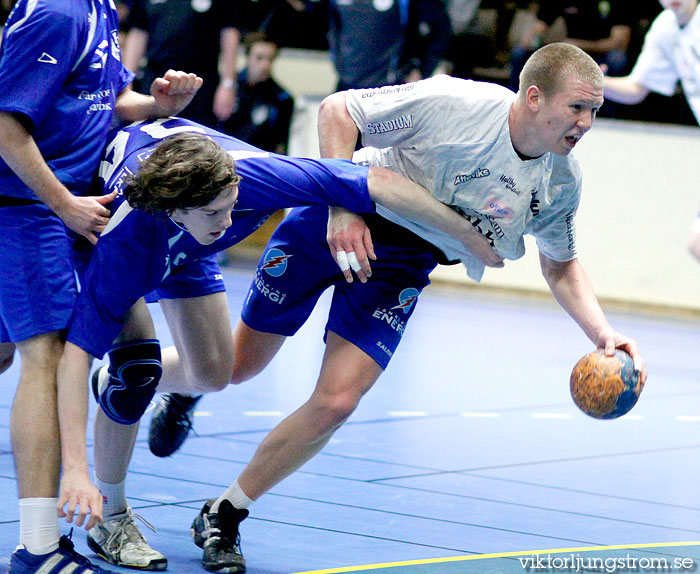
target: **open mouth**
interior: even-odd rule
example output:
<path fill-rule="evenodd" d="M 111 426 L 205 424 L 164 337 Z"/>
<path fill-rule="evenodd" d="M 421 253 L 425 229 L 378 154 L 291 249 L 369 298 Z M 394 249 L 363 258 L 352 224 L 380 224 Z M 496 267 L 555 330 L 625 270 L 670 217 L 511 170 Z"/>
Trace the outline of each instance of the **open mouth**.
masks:
<path fill-rule="evenodd" d="M 566 136 L 566 140 L 571 146 L 575 146 L 577 143 L 581 138 L 581 136 L 569 135 L 571 136 Z"/>
<path fill-rule="evenodd" d="M 225 230 L 221 230 L 223 231 L 214 232 L 210 233 L 210 237 L 211 236 L 216 240 L 220 239 L 224 234 L 225 232 Z"/>

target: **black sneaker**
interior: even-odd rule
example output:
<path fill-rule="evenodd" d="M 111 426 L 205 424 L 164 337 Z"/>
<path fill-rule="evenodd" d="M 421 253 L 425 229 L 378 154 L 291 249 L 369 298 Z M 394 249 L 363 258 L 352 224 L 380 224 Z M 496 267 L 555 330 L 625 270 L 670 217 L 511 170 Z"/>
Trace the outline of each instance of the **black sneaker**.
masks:
<path fill-rule="evenodd" d="M 246 570 L 246 563 L 240 549 L 240 541 L 239 524 L 249 515 L 248 510 L 235 509 L 229 500 L 225 500 L 220 504 L 218 513 L 212 513 L 208 510 L 217 499 L 210 499 L 205 504 L 200 512 L 193 522 L 190 531 L 194 543 L 203 550 L 202 564 L 207 571 L 212 572 L 230 574 L 243 574 Z"/>
<path fill-rule="evenodd" d="M 163 395 L 154 411 L 150 424 L 149 439 L 149 448 L 154 455 L 160 457 L 167 457 L 172 455 L 182 446 L 193 426 L 193 418 L 194 408 L 203 396 L 188 397 L 174 393 Z"/>

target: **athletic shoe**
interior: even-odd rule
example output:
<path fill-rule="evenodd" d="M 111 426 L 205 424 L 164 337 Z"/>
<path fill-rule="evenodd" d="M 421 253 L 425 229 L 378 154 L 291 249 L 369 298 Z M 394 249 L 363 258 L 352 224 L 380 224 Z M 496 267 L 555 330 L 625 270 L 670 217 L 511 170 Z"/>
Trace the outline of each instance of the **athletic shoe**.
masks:
<path fill-rule="evenodd" d="M 51 553 L 40 555 L 30 554 L 23 545 L 18 546 L 11 557 L 8 574 L 59 574 L 63 573 L 80 574 L 117 574 L 113 571 L 103 569 L 92 563 L 85 557 L 77 553 L 74 549 L 74 544 L 68 536 L 62 536 L 59 541 L 59 547 Z"/>
<path fill-rule="evenodd" d="M 212 513 L 208 510 L 217 499 L 209 499 L 191 525 L 190 533 L 195 544 L 203 550 L 202 564 L 207 571 L 212 572 L 229 574 L 233 573 L 240 574 L 246 572 L 246 563 L 240 549 L 240 542 L 239 525 L 248 515 L 248 510 L 235 509 L 229 500 L 225 500 L 220 504 L 218 513 Z"/>
<path fill-rule="evenodd" d="M 142 570 L 165 570 L 167 566 L 167 560 L 165 556 L 151 548 L 139 530 L 134 520 L 135 517 L 140 519 L 150 528 L 155 531 L 155 528 L 142 517 L 137 514 L 133 514 L 131 508 L 127 507 L 126 512 L 106 518 L 102 523 L 89 530 L 87 537 L 88 547 L 100 557 L 113 565 Z"/>
<path fill-rule="evenodd" d="M 193 425 L 194 408 L 202 397 L 202 395 L 191 397 L 184 396 L 176 393 L 163 395 L 152 416 L 149 434 L 149 448 L 154 455 L 160 457 L 167 457 L 172 455 L 182 446 L 191 430 Z"/>

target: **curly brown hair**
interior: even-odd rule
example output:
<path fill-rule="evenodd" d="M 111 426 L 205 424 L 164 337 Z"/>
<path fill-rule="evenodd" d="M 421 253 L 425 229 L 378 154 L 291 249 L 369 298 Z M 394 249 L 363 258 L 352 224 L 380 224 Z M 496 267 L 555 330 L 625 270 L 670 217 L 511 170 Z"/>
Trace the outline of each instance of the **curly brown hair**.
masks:
<path fill-rule="evenodd" d="M 200 133 L 185 132 L 164 139 L 153 151 L 150 156 L 140 162 L 138 171 L 127 179 L 124 194 L 131 207 L 151 212 L 163 211 L 170 212 L 176 209 L 198 208 L 208 204 L 217 197 L 220 192 L 239 183 L 242 178 L 236 174 L 234 160 L 228 153 L 209 137 Z"/>

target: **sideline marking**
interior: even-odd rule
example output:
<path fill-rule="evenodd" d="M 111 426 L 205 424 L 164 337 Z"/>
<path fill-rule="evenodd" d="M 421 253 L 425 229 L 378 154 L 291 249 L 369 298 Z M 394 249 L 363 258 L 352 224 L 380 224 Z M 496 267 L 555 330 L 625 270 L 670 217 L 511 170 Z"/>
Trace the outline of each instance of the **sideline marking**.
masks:
<path fill-rule="evenodd" d="M 692 541 L 690 542 L 664 543 L 634 544 L 556 549 L 498 553 L 490 554 L 480 554 L 469 556 L 414 560 L 409 561 L 346 567 L 302 572 L 295 574 L 334 574 L 392 567 L 453 562 L 517 556 L 529 556 L 543 554 L 551 554 L 592 551 L 597 550 L 609 550 L 670 547 L 683 546 L 700 546 L 700 541 Z"/>

